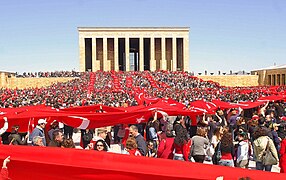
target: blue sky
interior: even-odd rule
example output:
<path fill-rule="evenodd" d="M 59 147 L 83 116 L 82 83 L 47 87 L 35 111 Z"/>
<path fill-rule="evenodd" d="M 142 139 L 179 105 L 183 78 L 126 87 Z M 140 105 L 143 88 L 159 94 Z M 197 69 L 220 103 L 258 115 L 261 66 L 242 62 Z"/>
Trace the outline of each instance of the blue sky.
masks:
<path fill-rule="evenodd" d="M 237 1 L 231 0 L 108 0 L 13 0 L 6 1 L 2 0 L 0 4 L 0 70 L 21 72 L 30 71 L 79 70 L 78 39 L 77 27 L 86 26 L 93 27 L 102 26 L 106 27 L 119 26 L 190 26 L 190 71 L 197 73 L 206 70 L 217 73 L 218 70 L 225 72 L 243 70 L 247 71 L 270 66 L 275 63 L 279 65 L 286 64 L 286 0 L 261 0 L 257 1 L 241 0 Z"/>

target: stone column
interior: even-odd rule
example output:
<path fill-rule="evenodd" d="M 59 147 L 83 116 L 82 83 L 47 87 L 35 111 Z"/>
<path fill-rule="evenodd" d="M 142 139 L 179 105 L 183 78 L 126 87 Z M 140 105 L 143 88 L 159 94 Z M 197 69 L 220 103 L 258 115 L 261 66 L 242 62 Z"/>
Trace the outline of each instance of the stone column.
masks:
<path fill-rule="evenodd" d="M 107 37 L 103 37 L 103 71 L 108 71 L 109 70 L 108 67 L 107 51 Z"/>
<path fill-rule="evenodd" d="M 97 66 L 96 65 L 96 38 L 94 37 L 92 37 L 92 72 L 94 72 L 98 70 L 99 70 Z"/>
<path fill-rule="evenodd" d="M 129 43 L 129 37 L 125 37 L 125 61 L 126 59 L 125 64 L 125 71 L 130 71 L 129 55 L 130 50 Z"/>
<path fill-rule="evenodd" d="M 144 41 L 143 37 L 140 37 L 139 48 L 139 56 L 140 54 L 139 61 L 139 71 L 144 71 Z"/>
<path fill-rule="evenodd" d="M 176 37 L 173 37 L 172 40 L 172 57 L 173 55 L 172 60 L 172 69 L 171 67 L 172 71 L 177 71 L 177 52 L 176 45 L 177 47 L 176 41 Z"/>
<path fill-rule="evenodd" d="M 183 54 L 184 58 L 184 63 L 183 65 L 184 71 L 189 71 L 189 37 L 187 34 L 184 38 L 183 45 L 183 50 L 184 56 Z"/>
<path fill-rule="evenodd" d="M 80 34 L 79 37 L 79 50 L 80 66 L 80 72 L 85 72 L 85 37 L 84 39 L 83 35 Z"/>
<path fill-rule="evenodd" d="M 118 37 L 114 37 L 114 69 L 115 71 L 119 71 L 118 56 Z"/>
<path fill-rule="evenodd" d="M 4 72 L 1 72 L 1 77 L 0 81 L 1 83 L 1 87 L 7 87 L 6 81 L 6 77 Z"/>
<path fill-rule="evenodd" d="M 165 57 L 166 53 L 166 46 L 165 39 L 164 35 L 161 39 L 161 51 L 162 55 L 161 58 L 162 56 L 161 63 L 161 68 L 162 70 L 166 70 L 167 68 L 166 55 Z"/>
<path fill-rule="evenodd" d="M 150 71 L 155 71 L 156 69 L 155 54 L 155 40 L 153 36 L 150 38 Z"/>

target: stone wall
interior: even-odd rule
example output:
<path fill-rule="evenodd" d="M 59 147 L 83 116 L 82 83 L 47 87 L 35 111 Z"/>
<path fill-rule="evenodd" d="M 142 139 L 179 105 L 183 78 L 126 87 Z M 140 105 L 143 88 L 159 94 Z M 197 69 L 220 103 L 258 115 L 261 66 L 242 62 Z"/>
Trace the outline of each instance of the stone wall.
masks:
<path fill-rule="evenodd" d="M 209 80 L 213 80 L 211 81 L 218 82 L 220 85 L 225 86 L 229 86 L 233 87 L 238 86 L 257 86 L 258 84 L 258 75 L 202 75 L 198 77 L 206 81 Z"/>
<path fill-rule="evenodd" d="M 66 82 L 73 79 L 74 78 L 21 78 L 17 78 L 13 77 L 9 78 L 4 78 L 3 76 L 3 80 L 1 77 L 0 82 L 0 87 L 11 88 L 17 88 L 23 89 L 21 88 L 36 87 L 48 86 L 53 83 L 58 82 Z M 223 86 L 233 86 L 231 87 L 240 86 L 257 86 L 258 84 L 258 75 L 210 75 L 204 76 L 206 75 L 197 76 L 205 81 L 210 80 L 211 80 L 218 83 Z M 6 82 L 2 82 L 2 80 L 4 81 Z"/>
<path fill-rule="evenodd" d="M 255 74 L 259 76 L 259 85 L 286 85 L 286 68 L 276 68 L 271 69 L 266 69 L 262 70 L 252 71 L 251 74 Z"/>
<path fill-rule="evenodd" d="M 70 77 L 48 78 L 22 78 L 10 77 L 12 78 L 7 78 L 5 83 L 0 82 L 1 87 L 10 88 L 16 88 L 16 87 L 20 89 L 31 87 L 39 87 L 48 86 L 56 82 L 66 82 L 70 80 L 75 79 Z"/>

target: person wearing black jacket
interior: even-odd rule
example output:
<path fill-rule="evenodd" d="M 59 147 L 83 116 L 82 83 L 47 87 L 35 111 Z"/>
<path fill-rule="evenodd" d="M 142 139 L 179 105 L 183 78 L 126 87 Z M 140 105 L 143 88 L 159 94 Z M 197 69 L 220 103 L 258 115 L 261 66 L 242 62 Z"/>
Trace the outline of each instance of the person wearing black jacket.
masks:
<path fill-rule="evenodd" d="M 28 136 L 27 135 L 23 141 L 22 138 L 19 134 L 18 132 L 19 128 L 19 126 L 13 126 L 11 132 L 12 133 L 8 136 L 8 140 L 11 145 L 23 145 L 27 144 L 27 140 Z"/>

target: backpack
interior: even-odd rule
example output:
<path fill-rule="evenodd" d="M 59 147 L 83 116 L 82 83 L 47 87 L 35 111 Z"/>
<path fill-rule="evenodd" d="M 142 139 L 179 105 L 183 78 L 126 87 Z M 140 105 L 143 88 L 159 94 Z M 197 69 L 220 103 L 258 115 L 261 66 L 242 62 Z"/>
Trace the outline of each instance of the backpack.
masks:
<path fill-rule="evenodd" d="M 216 164 L 217 165 L 220 160 L 222 156 L 221 151 L 221 142 L 219 142 L 216 147 L 215 150 L 215 151 L 212 157 L 213 164 Z"/>

